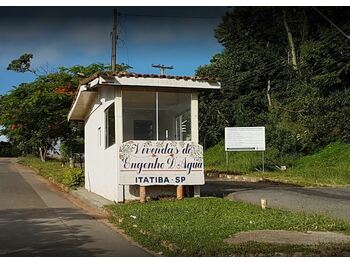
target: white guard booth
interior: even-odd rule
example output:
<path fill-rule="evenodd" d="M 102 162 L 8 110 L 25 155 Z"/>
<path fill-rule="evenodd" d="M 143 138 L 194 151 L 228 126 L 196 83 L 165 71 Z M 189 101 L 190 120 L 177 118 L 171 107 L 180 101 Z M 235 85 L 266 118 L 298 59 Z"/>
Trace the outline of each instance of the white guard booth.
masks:
<path fill-rule="evenodd" d="M 203 89 L 220 89 L 220 84 L 217 79 L 208 78 L 190 77 L 108 72 L 94 74 L 80 83 L 78 92 L 68 116 L 69 121 L 83 121 L 85 129 L 85 188 L 112 201 L 120 202 L 139 198 L 139 186 L 147 186 L 147 195 L 153 197 L 175 195 L 176 185 L 195 186 L 187 189 L 199 195 L 199 185 L 204 184 L 203 150 L 198 143 L 198 90 Z"/>

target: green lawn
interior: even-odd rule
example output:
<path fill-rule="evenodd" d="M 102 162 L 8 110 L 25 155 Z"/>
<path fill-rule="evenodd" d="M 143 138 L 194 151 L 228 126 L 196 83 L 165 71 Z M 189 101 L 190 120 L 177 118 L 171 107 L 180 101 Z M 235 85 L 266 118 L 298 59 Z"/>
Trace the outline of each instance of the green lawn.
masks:
<path fill-rule="evenodd" d="M 266 156 L 266 161 L 267 171 L 273 169 L 275 164 L 288 166 L 286 171 L 280 171 L 275 168 L 274 171 L 269 171 L 263 174 L 255 170 L 261 170 L 261 153 L 253 152 L 240 152 L 230 153 L 229 166 L 226 165 L 224 147 L 221 143 L 205 151 L 204 157 L 206 172 L 214 171 L 237 174 L 244 174 L 257 177 L 261 177 L 278 181 L 284 181 L 304 185 L 350 185 L 350 144 L 333 143 L 316 153 L 298 158 L 294 157 L 286 157 L 284 161 L 279 161 L 279 163 L 272 159 L 272 155 L 267 149 Z"/>
<path fill-rule="evenodd" d="M 62 166 L 60 161 L 49 159 L 45 162 L 42 162 L 39 158 L 35 157 L 22 157 L 18 159 L 18 162 L 25 165 L 30 166 L 39 170 L 39 175 L 40 175 L 46 178 L 50 178 L 54 179 L 54 181 L 62 184 L 69 187 L 74 188 L 78 187 L 83 185 L 84 180 L 84 176 L 83 171 L 79 168 L 69 168 L 69 165 Z"/>
<path fill-rule="evenodd" d="M 350 185 L 350 144 L 345 144 L 335 143 L 329 145 L 322 150 L 312 155 L 306 156 L 296 160 L 292 168 L 286 171 L 267 173 L 265 177 L 273 179 L 283 179 L 293 183 L 296 183 L 306 185 Z"/>
<path fill-rule="evenodd" d="M 263 210 L 257 206 L 240 202 L 235 202 L 224 199 L 214 198 L 193 198 L 180 201 L 171 201 L 167 200 L 150 202 L 145 204 L 135 203 L 121 204 L 110 206 L 111 214 L 111 220 L 125 231 L 131 237 L 145 247 L 153 251 L 169 256 L 246 256 L 250 255 L 255 256 L 259 255 L 272 256 L 281 254 L 292 255 L 296 253 L 303 253 L 303 255 L 322 255 L 327 256 L 344 255 L 340 253 L 350 253 L 350 243 L 333 245 L 304 246 L 296 245 L 276 245 L 253 242 L 237 245 L 228 245 L 222 241 L 234 234 L 242 231 L 272 229 L 307 231 L 335 231 L 350 234 L 350 222 L 332 219 L 324 216 L 295 213 L 274 209 Z"/>
<path fill-rule="evenodd" d="M 253 171 L 257 168 L 262 165 L 262 152 L 230 152 L 228 155 L 229 159 L 228 166 L 226 160 L 226 155 L 224 146 L 224 142 L 220 142 L 220 143 L 210 148 L 204 152 L 204 156 L 205 168 L 208 171 L 227 172 L 237 174 L 245 174 L 249 172 Z"/>

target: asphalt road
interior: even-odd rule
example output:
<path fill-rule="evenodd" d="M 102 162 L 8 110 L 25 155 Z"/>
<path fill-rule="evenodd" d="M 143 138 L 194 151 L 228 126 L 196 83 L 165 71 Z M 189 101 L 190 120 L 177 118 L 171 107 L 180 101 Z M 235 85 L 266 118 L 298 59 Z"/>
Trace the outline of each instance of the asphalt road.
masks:
<path fill-rule="evenodd" d="M 255 183 L 247 182 L 237 182 L 226 180 L 209 179 L 201 189 L 201 194 L 205 196 L 209 196 L 226 197 L 232 200 L 239 200 L 259 205 L 261 204 L 261 199 L 266 199 L 268 203 L 268 207 L 278 208 L 308 213 L 313 213 L 324 214 L 336 218 L 345 219 L 350 220 L 350 188 L 348 187 L 337 188 L 325 187 L 302 187 L 290 185 L 267 183 L 269 182 L 259 182 Z"/>
<path fill-rule="evenodd" d="M 17 164 L 11 158 L 0 158 L 0 256 L 150 256 L 145 251 L 131 243 L 102 221 L 105 219 L 96 219 L 67 199 L 64 194 L 56 190 L 42 179 L 35 175 L 33 171 Z"/>

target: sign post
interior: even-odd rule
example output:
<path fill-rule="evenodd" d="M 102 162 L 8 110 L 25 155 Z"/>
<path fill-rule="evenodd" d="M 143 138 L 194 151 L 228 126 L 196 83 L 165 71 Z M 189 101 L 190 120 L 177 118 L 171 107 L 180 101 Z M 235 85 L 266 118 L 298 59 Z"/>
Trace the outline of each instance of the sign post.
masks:
<path fill-rule="evenodd" d="M 228 168 L 228 152 L 233 151 L 262 151 L 262 168 L 263 174 L 265 169 L 264 152 L 266 147 L 265 140 L 265 127 L 225 127 L 225 142 L 226 162 Z"/>
<path fill-rule="evenodd" d="M 182 185 L 178 185 L 177 188 L 177 198 L 178 200 L 182 200 L 184 197 L 184 187 Z"/>

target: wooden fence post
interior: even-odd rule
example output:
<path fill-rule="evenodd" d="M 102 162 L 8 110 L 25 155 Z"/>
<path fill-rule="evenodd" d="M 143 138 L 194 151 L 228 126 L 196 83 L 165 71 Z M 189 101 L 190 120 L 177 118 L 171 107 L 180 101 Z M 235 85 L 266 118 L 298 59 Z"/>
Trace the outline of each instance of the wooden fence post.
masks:
<path fill-rule="evenodd" d="M 147 202 L 146 201 L 146 186 L 140 186 L 139 189 L 140 202 L 143 203 Z"/>
<path fill-rule="evenodd" d="M 177 198 L 178 200 L 182 200 L 184 197 L 184 187 L 182 185 L 178 185 L 177 188 Z"/>

